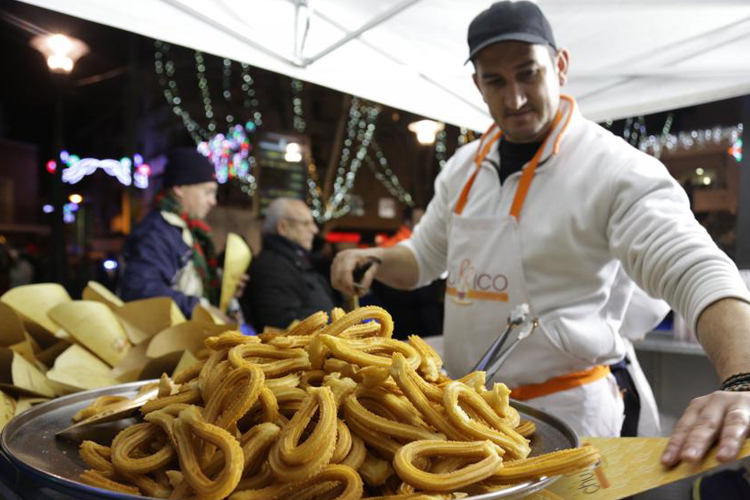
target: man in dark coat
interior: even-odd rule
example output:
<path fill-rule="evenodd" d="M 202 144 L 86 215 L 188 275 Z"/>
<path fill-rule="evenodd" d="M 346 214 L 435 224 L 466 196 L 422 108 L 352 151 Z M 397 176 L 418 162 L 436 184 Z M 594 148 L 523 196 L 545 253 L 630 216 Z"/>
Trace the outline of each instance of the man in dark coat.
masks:
<path fill-rule="evenodd" d="M 259 333 L 266 327 L 285 328 L 295 320 L 301 320 L 313 313 L 322 310 L 328 312 L 335 306 L 332 291 L 327 281 L 313 269 L 310 259 L 313 239 L 318 229 L 309 209 L 303 201 L 287 198 L 277 198 L 269 206 L 263 228 L 263 249 L 250 267 L 250 278 L 242 302 L 244 312 Z"/>
<path fill-rule="evenodd" d="M 220 315 L 218 308 L 220 285 L 216 255 L 210 233 L 210 227 L 203 221 L 216 203 L 217 184 L 215 180 L 213 164 L 193 148 L 172 150 L 165 168 L 163 189 L 155 200 L 155 207 L 127 238 L 123 253 L 124 271 L 119 294 L 127 301 L 162 296 L 171 297 L 186 317 L 190 318 L 194 307 L 200 303 L 216 314 Z"/>

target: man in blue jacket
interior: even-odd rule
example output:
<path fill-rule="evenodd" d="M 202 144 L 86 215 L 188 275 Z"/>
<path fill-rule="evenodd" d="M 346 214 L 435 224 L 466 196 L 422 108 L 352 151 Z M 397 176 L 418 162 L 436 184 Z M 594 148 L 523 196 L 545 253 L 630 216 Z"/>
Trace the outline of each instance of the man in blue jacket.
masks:
<path fill-rule="evenodd" d="M 125 266 L 121 287 L 121 296 L 125 301 L 161 296 L 170 296 L 186 317 L 190 317 L 195 306 L 200 303 L 209 308 L 219 305 L 220 285 L 215 248 L 210 236 L 210 228 L 204 220 L 216 203 L 217 184 L 215 180 L 214 168 L 208 160 L 194 149 L 185 148 L 172 151 L 169 155 L 164 175 L 163 189 L 154 202 L 156 207 L 135 229 L 126 240 L 123 254 Z"/>

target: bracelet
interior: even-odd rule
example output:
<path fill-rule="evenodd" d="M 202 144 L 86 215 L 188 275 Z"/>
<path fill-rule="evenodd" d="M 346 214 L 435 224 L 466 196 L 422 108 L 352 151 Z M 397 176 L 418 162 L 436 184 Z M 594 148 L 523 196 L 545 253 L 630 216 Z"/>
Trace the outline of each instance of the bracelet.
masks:
<path fill-rule="evenodd" d="M 740 383 L 738 384 L 725 387 L 721 387 L 723 391 L 736 392 L 746 392 L 750 391 L 750 382 L 743 382 L 745 383 Z"/>
<path fill-rule="evenodd" d="M 724 381 L 721 386 L 721 389 L 727 391 L 746 391 L 750 390 L 750 373 L 739 373 L 734 375 L 733 375 Z"/>

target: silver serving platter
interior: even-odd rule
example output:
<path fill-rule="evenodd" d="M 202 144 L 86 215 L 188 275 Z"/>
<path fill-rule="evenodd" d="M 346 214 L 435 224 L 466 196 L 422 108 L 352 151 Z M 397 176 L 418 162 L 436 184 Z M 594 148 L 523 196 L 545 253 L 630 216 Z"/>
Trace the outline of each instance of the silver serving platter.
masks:
<path fill-rule="evenodd" d="M 148 497 L 128 495 L 86 485 L 78 481 L 79 474 L 88 468 L 78 455 L 78 442 L 55 437 L 55 433 L 71 425 L 73 416 L 99 396 L 110 395 L 134 397 L 141 386 L 152 381 L 142 381 L 78 393 L 58 398 L 31 408 L 9 422 L 0 436 L 1 451 L 18 471 L 20 476 L 34 482 L 37 487 L 49 489 L 70 496 L 65 498 L 143 500 Z M 513 405 L 524 419 L 533 421 L 537 428 L 531 442 L 533 456 L 561 449 L 579 446 L 579 439 L 573 430 L 558 418 L 514 400 Z M 503 490 L 465 498 L 471 500 L 518 499 L 546 488 L 560 476 L 554 476 L 518 484 Z M 135 419 L 131 418 L 113 422 L 99 424 L 86 429 L 86 438 L 103 443 L 109 443 L 119 430 L 134 423 Z"/>

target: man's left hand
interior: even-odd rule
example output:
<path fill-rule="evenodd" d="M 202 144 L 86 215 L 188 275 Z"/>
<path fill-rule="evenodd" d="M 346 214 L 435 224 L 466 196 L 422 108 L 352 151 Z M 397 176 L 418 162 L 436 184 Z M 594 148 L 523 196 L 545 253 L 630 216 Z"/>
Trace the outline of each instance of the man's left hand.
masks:
<path fill-rule="evenodd" d="M 239 277 L 235 292 L 233 296 L 239 300 L 243 294 L 249 279 L 248 274 L 243 274 Z"/>
<path fill-rule="evenodd" d="M 715 458 L 721 462 L 728 462 L 736 458 L 750 429 L 750 392 L 732 392 L 720 390 L 706 396 L 696 398 L 691 402 L 676 426 L 661 459 L 665 466 L 674 466 L 682 460 L 692 463 L 700 462 L 717 439 L 719 450 Z"/>

